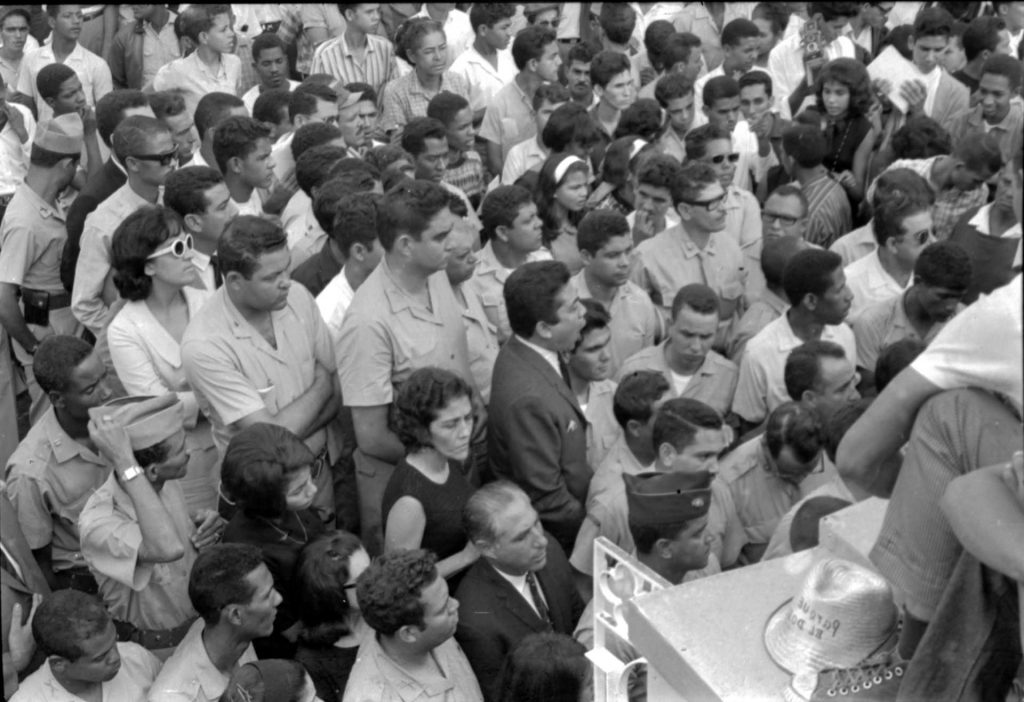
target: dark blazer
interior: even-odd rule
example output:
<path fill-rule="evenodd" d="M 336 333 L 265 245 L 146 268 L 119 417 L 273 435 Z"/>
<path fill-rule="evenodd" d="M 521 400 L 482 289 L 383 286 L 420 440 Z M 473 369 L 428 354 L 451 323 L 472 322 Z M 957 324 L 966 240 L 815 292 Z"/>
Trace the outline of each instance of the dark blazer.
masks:
<path fill-rule="evenodd" d="M 585 606 L 573 583 L 572 572 L 564 552 L 555 540 L 549 536 L 546 566 L 536 574 L 550 612 L 553 627 L 544 622 L 518 591 L 484 558 L 480 558 L 466 573 L 456 592 L 459 603 L 459 622 L 455 636 L 473 668 L 486 700 L 493 702 L 499 698 L 497 686 L 504 661 L 519 642 L 528 635 L 553 631 L 571 636 Z"/>
<path fill-rule="evenodd" d="M 489 408 L 488 449 L 492 470 L 497 477 L 509 479 L 521 486 L 529 496 L 546 529 L 552 533 L 567 552 L 571 550 L 585 514 L 585 501 L 593 471 L 586 458 L 586 438 L 587 420 L 573 393 L 561 376 L 540 355 L 513 336 L 501 349 L 495 362 Z"/>
<path fill-rule="evenodd" d="M 12 621 L 12 609 L 15 604 L 21 604 L 23 618 L 27 619 L 31 610 L 33 593 L 49 595 L 50 588 L 30 549 L 19 524 L 16 511 L 5 494 L 0 493 L 0 538 L 4 547 L 21 571 L 20 576 L 14 567 L 0 566 L 0 633 L 4 658 L 3 677 L 4 688 L 3 693 L 4 699 L 8 699 L 16 688 L 18 678 L 22 679 L 34 670 L 46 656 L 36 654 L 26 670 L 17 675 L 7 663 L 6 657 L 9 651 L 8 635 Z"/>
<path fill-rule="evenodd" d="M 69 208 L 66 217 L 67 240 L 62 254 L 60 272 L 61 280 L 66 290 L 71 292 L 80 248 L 80 240 L 83 233 L 85 220 L 100 204 L 127 182 L 127 176 L 113 161 L 111 156 L 104 164 L 95 178 L 90 179 Z"/>

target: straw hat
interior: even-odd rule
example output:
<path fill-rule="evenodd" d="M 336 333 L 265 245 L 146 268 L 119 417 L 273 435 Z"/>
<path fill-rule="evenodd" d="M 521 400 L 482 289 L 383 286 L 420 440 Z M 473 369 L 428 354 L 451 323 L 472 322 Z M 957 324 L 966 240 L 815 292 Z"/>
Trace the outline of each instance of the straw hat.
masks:
<path fill-rule="evenodd" d="M 851 667 L 871 656 L 896 646 L 899 617 L 890 586 L 877 574 L 851 562 L 837 559 L 826 559 L 817 563 L 807 575 L 798 594 L 781 605 L 769 618 L 764 633 L 764 642 L 769 654 L 779 666 L 792 673 Z"/>

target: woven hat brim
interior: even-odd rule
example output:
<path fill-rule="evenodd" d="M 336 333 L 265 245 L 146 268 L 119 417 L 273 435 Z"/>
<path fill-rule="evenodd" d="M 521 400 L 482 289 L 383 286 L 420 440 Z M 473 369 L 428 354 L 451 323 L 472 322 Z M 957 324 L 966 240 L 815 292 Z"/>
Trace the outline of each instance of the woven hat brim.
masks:
<path fill-rule="evenodd" d="M 766 624 L 763 639 L 765 647 L 773 661 L 787 672 L 796 673 L 807 670 L 820 671 L 833 668 L 847 668 L 857 664 L 864 659 L 895 647 L 898 640 L 899 627 L 895 627 L 872 649 L 859 652 L 848 649 L 842 652 L 842 656 L 831 657 L 808 646 L 803 640 L 796 637 L 796 630 L 786 621 L 793 598 L 789 598 L 780 605 L 769 618 Z"/>

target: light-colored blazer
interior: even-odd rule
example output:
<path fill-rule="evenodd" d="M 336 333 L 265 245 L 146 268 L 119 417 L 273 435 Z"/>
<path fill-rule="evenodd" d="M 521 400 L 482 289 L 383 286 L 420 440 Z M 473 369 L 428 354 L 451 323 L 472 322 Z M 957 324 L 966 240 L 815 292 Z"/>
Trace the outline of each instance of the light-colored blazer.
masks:
<path fill-rule="evenodd" d="M 950 75 L 943 71 L 937 89 L 932 113 L 930 117 L 940 124 L 945 130 L 950 131 L 954 122 L 954 118 L 960 112 L 968 108 L 970 101 L 970 92 L 968 88 Z"/>
<path fill-rule="evenodd" d="M 116 372 L 128 393 L 134 395 L 159 395 L 174 391 L 183 403 L 186 429 L 195 428 L 199 415 L 198 403 L 187 381 L 181 359 L 179 344 L 156 319 L 144 301 L 130 301 L 125 304 L 108 326 L 107 335 L 110 352 Z M 185 286 L 183 290 L 191 320 L 212 295 L 212 291 Z"/>

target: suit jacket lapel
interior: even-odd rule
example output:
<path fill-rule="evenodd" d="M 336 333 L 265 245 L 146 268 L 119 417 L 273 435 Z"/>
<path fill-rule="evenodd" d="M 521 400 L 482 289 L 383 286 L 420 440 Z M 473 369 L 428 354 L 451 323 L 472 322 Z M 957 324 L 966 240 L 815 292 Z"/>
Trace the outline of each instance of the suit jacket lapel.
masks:
<path fill-rule="evenodd" d="M 533 350 L 521 343 L 514 335 L 508 343 L 516 345 L 512 348 L 517 355 L 537 373 L 541 375 L 571 406 L 585 422 L 585 416 L 574 394 L 565 381 L 546 360 Z"/>
<path fill-rule="evenodd" d="M 521 621 L 533 631 L 540 633 L 547 631 L 546 624 L 526 601 L 520 593 L 488 563 L 487 568 L 487 576 L 495 590 L 495 594 L 500 606 Z"/>

